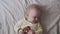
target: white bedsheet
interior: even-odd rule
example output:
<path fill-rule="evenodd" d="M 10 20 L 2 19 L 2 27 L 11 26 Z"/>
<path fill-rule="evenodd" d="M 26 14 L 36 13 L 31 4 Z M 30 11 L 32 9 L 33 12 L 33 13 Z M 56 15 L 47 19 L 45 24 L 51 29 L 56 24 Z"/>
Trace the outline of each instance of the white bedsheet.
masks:
<path fill-rule="evenodd" d="M 48 32 L 48 34 L 57 34 L 57 28 L 58 26 L 55 23 L 57 23 L 58 20 L 60 21 L 59 18 L 60 18 L 60 0 L 0 0 L 0 34 L 17 34 L 14 32 L 14 28 L 13 27 L 14 27 L 14 25 L 16 24 L 16 22 L 24 17 L 24 13 L 26 6 L 28 6 L 28 5 L 33 4 L 33 3 L 42 4 L 43 7 L 43 15 L 41 19 L 41 21 L 44 27 L 45 27 L 45 30 L 47 30 L 45 31 L 46 34 L 46 31 Z M 52 28 L 51 30 L 53 31 L 49 31 L 50 28 Z M 53 27 L 53 25 L 56 27 Z M 60 22 L 59 23 L 60 24 Z M 54 24 L 55 24 L 55 25 Z M 53 27 L 53 28 L 52 27 Z M 49 31 L 49 32 L 48 31 Z M 60 31 L 59 32 L 60 32 Z"/>

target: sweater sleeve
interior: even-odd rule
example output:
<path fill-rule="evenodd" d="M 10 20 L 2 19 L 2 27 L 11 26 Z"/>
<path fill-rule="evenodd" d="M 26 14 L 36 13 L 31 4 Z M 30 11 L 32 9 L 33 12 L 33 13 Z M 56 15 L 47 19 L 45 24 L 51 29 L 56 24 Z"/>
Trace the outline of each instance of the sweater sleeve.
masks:
<path fill-rule="evenodd" d="M 35 30 L 35 34 L 42 34 L 43 30 L 41 26 L 42 25 L 38 25 L 38 27 L 36 31 Z"/>
<path fill-rule="evenodd" d="M 18 32 L 21 28 L 21 21 L 20 21 L 16 23 L 14 27 L 15 32 Z"/>

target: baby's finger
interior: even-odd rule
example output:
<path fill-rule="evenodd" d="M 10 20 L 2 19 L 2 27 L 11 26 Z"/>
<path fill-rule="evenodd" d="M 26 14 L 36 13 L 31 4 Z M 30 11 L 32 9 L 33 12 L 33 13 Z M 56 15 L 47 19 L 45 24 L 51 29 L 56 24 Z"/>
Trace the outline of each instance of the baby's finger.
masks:
<path fill-rule="evenodd" d="M 19 30 L 18 34 L 19 32 L 19 34 L 23 34 L 23 30 Z"/>
<path fill-rule="evenodd" d="M 27 33 L 29 34 L 33 34 L 33 32 L 31 30 Z"/>

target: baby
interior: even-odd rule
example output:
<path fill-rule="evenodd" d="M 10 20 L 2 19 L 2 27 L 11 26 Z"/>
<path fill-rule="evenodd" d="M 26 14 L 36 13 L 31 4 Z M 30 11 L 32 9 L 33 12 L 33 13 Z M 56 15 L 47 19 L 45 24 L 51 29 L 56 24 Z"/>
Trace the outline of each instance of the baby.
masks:
<path fill-rule="evenodd" d="M 18 31 L 18 34 L 42 34 L 43 29 L 42 28 L 40 24 L 41 11 L 41 10 L 40 6 L 36 4 L 31 4 L 33 5 L 28 6 L 25 12 L 25 18 L 24 18 L 17 23 L 14 27 L 14 29 L 17 33 Z"/>

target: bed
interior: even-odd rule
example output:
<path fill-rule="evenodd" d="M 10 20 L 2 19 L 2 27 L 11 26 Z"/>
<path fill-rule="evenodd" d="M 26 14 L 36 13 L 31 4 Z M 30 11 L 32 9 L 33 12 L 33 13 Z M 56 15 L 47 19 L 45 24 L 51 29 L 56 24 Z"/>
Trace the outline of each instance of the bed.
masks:
<path fill-rule="evenodd" d="M 0 0 L 0 34 L 16 34 L 13 27 L 14 27 L 14 26 L 17 22 L 18 21 L 24 17 L 24 12 L 26 7 L 31 4 L 37 4 L 42 5 L 42 7 L 43 11 L 41 19 L 41 23 L 44 28 L 43 34 L 60 34 L 60 0 Z"/>

